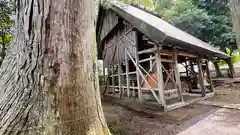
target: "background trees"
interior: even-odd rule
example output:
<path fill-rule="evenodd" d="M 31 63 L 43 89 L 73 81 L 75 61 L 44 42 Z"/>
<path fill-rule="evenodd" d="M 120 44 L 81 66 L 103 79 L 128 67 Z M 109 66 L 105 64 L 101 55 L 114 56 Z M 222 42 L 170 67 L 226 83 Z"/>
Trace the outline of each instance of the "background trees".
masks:
<path fill-rule="evenodd" d="M 12 40 L 12 34 L 11 30 L 12 30 L 13 21 L 11 17 L 13 13 L 13 3 L 10 2 L 12 1 L 3 1 L 1 0 L 0 3 L 0 48 L 1 46 L 0 53 L 0 66 L 6 54 L 5 53 L 6 47 Z"/>
<path fill-rule="evenodd" d="M 229 7 L 228 0 L 151 0 L 153 1 L 147 0 L 124 0 L 124 2 L 133 3 L 138 3 L 155 11 L 161 17 L 165 20 L 183 30 L 197 37 L 202 40 L 211 44 L 219 48 L 224 51 L 226 47 L 232 50 L 238 49 L 237 48 L 235 37 L 235 33 L 233 32 L 233 28 L 230 15 L 231 13 Z M 152 9 L 152 5 L 148 3 L 151 3 L 155 6 Z"/>

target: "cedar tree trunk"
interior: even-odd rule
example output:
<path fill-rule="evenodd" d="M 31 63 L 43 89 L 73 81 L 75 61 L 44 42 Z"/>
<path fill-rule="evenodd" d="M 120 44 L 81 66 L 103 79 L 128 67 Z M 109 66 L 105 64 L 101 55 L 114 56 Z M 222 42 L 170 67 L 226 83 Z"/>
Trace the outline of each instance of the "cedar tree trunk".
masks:
<path fill-rule="evenodd" d="M 0 70 L 0 135 L 18 134 L 19 135 L 109 135 L 109 131 L 106 124 L 101 105 L 96 66 L 97 61 L 94 25 L 95 14 L 94 9 L 94 0 L 16 0 L 16 34 L 13 43 L 8 50 L 6 57 Z"/>
<path fill-rule="evenodd" d="M 232 15 L 232 19 L 234 28 L 234 30 L 236 33 L 237 44 L 239 51 L 240 49 L 240 0 L 229 0 L 229 3 Z"/>

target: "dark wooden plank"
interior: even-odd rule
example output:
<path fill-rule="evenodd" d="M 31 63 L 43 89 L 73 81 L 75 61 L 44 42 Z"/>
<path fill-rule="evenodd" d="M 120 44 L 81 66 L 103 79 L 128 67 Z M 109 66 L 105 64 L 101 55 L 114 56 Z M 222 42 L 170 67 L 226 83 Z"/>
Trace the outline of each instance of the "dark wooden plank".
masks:
<path fill-rule="evenodd" d="M 198 73 L 198 78 L 200 86 L 201 92 L 202 92 L 202 96 L 205 97 L 206 94 L 204 84 L 203 78 L 202 67 L 201 59 L 199 58 L 197 58 Z"/>
<path fill-rule="evenodd" d="M 212 80 L 210 73 L 208 62 L 208 60 L 206 60 L 206 68 L 207 76 L 210 86 L 210 91 L 213 92 L 214 92 L 214 90 Z"/>

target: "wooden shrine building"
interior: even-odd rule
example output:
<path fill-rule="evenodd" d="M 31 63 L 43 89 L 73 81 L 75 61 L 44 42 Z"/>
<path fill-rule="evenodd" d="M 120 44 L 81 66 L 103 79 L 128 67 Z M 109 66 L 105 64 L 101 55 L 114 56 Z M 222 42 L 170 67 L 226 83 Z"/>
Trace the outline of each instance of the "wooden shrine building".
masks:
<path fill-rule="evenodd" d="M 106 94 L 114 94 L 118 93 L 120 97 L 138 98 L 141 102 L 148 101 L 154 102 L 162 107 L 166 110 L 177 108 L 198 100 L 204 98 L 211 96 L 214 92 L 211 80 L 208 64 L 208 60 L 217 59 L 228 59 L 228 55 L 208 44 L 184 32 L 144 9 L 119 2 L 115 2 L 111 1 L 108 8 L 100 7 L 99 11 L 99 15 L 97 23 L 97 32 L 98 58 L 103 60 L 104 69 L 107 68 L 109 74 L 105 77 L 106 89 Z M 180 65 L 184 68 L 185 72 L 180 72 Z"/>

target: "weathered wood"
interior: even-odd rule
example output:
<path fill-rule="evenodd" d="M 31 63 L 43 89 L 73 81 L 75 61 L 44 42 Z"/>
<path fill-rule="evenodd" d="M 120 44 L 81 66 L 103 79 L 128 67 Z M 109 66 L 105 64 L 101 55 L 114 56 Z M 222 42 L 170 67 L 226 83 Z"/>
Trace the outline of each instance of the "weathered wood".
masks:
<path fill-rule="evenodd" d="M 125 50 L 125 57 L 126 71 L 126 78 L 127 92 L 127 96 L 130 97 L 130 90 L 129 86 L 130 82 L 129 81 L 129 63 L 127 55 Z"/>
<path fill-rule="evenodd" d="M 136 50 L 135 55 L 136 64 L 137 68 L 136 66 L 136 71 L 138 66 L 139 68 L 140 62 L 139 62 L 138 47 L 138 43 L 137 39 L 138 41 L 138 36 L 136 32 L 135 35 L 135 42 L 136 40 L 135 48 L 136 46 L 135 52 Z M 141 85 L 139 72 L 138 71 L 136 75 L 138 76 L 136 76 L 137 78 L 136 77 L 137 81 L 138 93 L 138 97 L 141 102 L 143 100 L 142 97 Z"/>
<path fill-rule="evenodd" d="M 141 71 L 139 67 L 134 60 L 128 51 L 125 49 L 127 53 L 128 56 L 131 60 L 135 66 L 137 70 L 138 73 L 139 71 L 139 73 L 142 78 L 147 84 L 150 90 L 155 98 L 160 105 L 161 103 L 158 97 L 151 87 L 151 86 Z"/>
<path fill-rule="evenodd" d="M 223 77 L 223 74 L 221 72 L 217 61 L 213 61 L 213 64 L 215 68 L 216 76 L 217 77 Z"/>
<path fill-rule="evenodd" d="M 167 59 L 161 58 L 161 62 L 170 63 L 174 63 L 174 61 L 170 59 Z"/>
<path fill-rule="evenodd" d="M 191 53 L 185 52 L 176 52 L 177 54 L 176 55 L 188 57 L 195 58 L 199 56 L 196 55 Z"/>
<path fill-rule="evenodd" d="M 152 72 L 153 70 L 153 60 L 150 60 L 149 65 L 150 63 L 149 67 L 150 67 L 149 71 Z M 150 58 L 153 58 L 152 54 L 151 56 L 150 54 Z"/>
<path fill-rule="evenodd" d="M 182 89 L 180 77 L 179 73 L 178 64 L 178 58 L 176 54 L 175 54 L 173 58 L 174 62 L 174 70 L 176 82 L 179 96 L 180 100 L 183 102 L 184 99 L 183 98 Z"/>
<path fill-rule="evenodd" d="M 112 66 L 112 71 L 111 69 L 112 75 L 112 92 L 115 93 L 115 82 L 114 69 L 115 68 L 113 64 Z"/>
<path fill-rule="evenodd" d="M 151 58 L 142 59 L 144 60 L 139 60 L 139 63 L 142 63 L 151 61 L 155 59 L 155 57 L 149 57 Z"/>
<path fill-rule="evenodd" d="M 121 56 L 120 51 L 119 49 L 118 49 L 117 53 L 118 65 L 117 63 L 118 75 L 118 87 L 119 85 L 118 89 L 119 87 L 120 96 L 121 98 L 124 94 L 124 92 L 121 88 L 121 67 L 120 62 L 121 64 L 120 59 L 120 54 Z M 118 44 L 118 48 L 120 47 L 120 44 Z"/>
<path fill-rule="evenodd" d="M 210 91 L 213 92 L 214 92 L 214 90 L 211 76 L 209 66 L 208 60 L 206 60 L 205 64 L 206 62 L 206 70 L 207 76 L 210 86 Z"/>
<path fill-rule="evenodd" d="M 110 135 L 106 124 L 101 105 L 99 88 L 97 70 L 97 61 L 96 56 L 97 52 L 95 40 L 95 34 L 94 21 L 95 15 L 94 0 L 83 0 L 79 1 L 69 0 L 55 1 L 43 0 L 16 0 L 16 30 L 15 28 L 16 36 L 14 42 L 9 48 L 7 55 L 0 70 L 0 96 L 0 135 L 79 135 L 79 133 L 83 135 Z"/>
<path fill-rule="evenodd" d="M 160 101 L 163 107 L 166 107 L 166 102 L 164 92 L 163 76 L 162 67 L 160 55 L 157 53 L 155 53 L 156 62 L 157 70 L 157 79 L 158 85 L 157 83 L 159 94 L 159 96 L 158 96 L 160 99 Z M 159 48 L 156 44 L 155 47 L 158 52 L 159 50 Z"/>
<path fill-rule="evenodd" d="M 180 51 L 174 52 L 170 50 L 165 50 L 163 49 L 156 52 L 160 53 L 160 55 L 167 55 L 171 56 L 176 55 L 188 57 L 195 58 L 198 56 L 189 52 L 184 52 Z"/>
<path fill-rule="evenodd" d="M 105 76 L 106 72 L 105 74 L 105 67 L 103 63 L 102 67 L 103 65 L 103 84 L 106 84 L 106 74 Z"/>
<path fill-rule="evenodd" d="M 141 54 L 149 53 L 151 53 L 157 50 L 155 48 L 151 48 L 149 49 L 143 50 L 138 52 L 139 56 Z"/>
<path fill-rule="evenodd" d="M 229 6 L 231 10 L 232 21 L 233 23 L 234 30 L 236 34 L 236 39 L 238 48 L 240 51 L 240 31 L 239 33 L 240 25 L 240 4 L 239 0 L 229 0 Z"/>
<path fill-rule="evenodd" d="M 204 84 L 204 80 L 202 70 L 202 65 L 201 60 L 202 59 L 198 58 L 197 58 L 196 62 L 197 60 L 198 72 L 198 78 L 200 87 L 202 94 L 202 95 L 204 98 L 206 94 Z"/>
<path fill-rule="evenodd" d="M 188 69 L 188 61 L 185 62 L 186 66 L 185 64 L 186 74 L 188 78 L 188 83 L 187 81 L 189 90 L 188 92 L 191 92 L 192 90 L 191 76 L 190 75 Z"/>
<path fill-rule="evenodd" d="M 229 69 L 229 77 L 233 78 L 237 75 L 234 74 L 236 74 L 235 71 L 235 70 L 232 59 L 230 58 L 229 58 L 225 60 L 228 65 Z"/>

